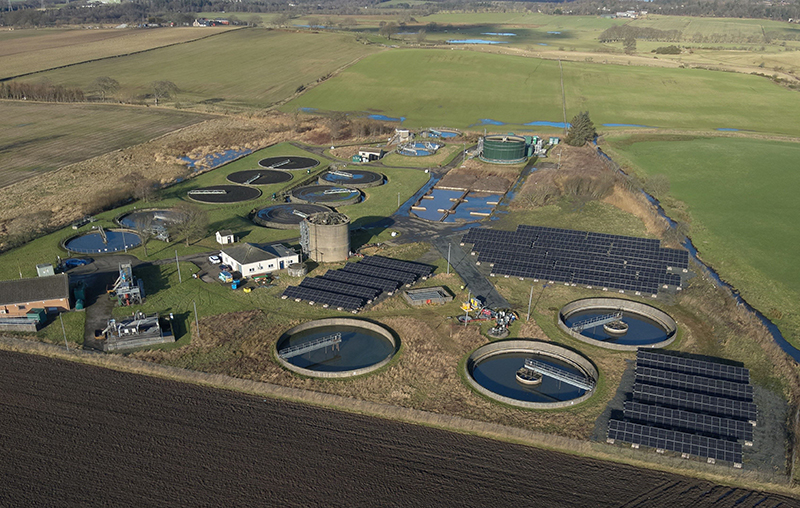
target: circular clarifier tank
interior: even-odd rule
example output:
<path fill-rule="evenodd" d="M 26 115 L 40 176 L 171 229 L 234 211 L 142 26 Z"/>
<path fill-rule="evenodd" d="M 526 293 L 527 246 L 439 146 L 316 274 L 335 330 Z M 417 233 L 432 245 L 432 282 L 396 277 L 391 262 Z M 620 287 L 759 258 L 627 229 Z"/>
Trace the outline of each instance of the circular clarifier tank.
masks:
<path fill-rule="evenodd" d="M 389 362 L 398 350 L 398 343 L 390 331 L 381 325 L 366 321 L 348 318 L 330 318 L 305 323 L 287 331 L 276 341 L 276 354 L 279 362 L 288 369 L 297 373 L 313 377 L 338 378 L 350 377 L 367 373 L 376 370 Z"/>
<path fill-rule="evenodd" d="M 317 160 L 309 157 L 295 156 L 277 156 L 261 159 L 258 163 L 258 165 L 266 169 L 272 169 L 284 171 L 289 171 L 308 170 L 314 168 L 321 163 Z"/>
<path fill-rule="evenodd" d="M 253 222 L 261 226 L 279 229 L 298 229 L 302 221 L 307 217 L 316 213 L 333 211 L 329 208 L 322 205 L 292 203 L 290 204 L 282 204 L 269 206 L 258 210 L 252 218 Z"/>
<path fill-rule="evenodd" d="M 112 230 L 96 230 L 80 235 L 72 237 L 64 241 L 63 247 L 70 252 L 88 254 L 102 254 L 122 252 L 137 247 L 141 244 L 141 238 L 134 231 L 119 229 Z"/>
<path fill-rule="evenodd" d="M 547 342 L 532 340 L 509 340 L 490 343 L 475 350 L 469 357 L 465 365 L 468 383 L 480 393 L 504 403 L 520 407 L 537 409 L 568 407 L 588 399 L 593 393 L 598 374 L 596 369 L 588 359 L 573 351 Z"/>
<path fill-rule="evenodd" d="M 335 207 L 348 205 L 358 203 L 361 198 L 361 193 L 358 189 L 325 185 L 312 185 L 298 188 L 291 192 L 291 202 L 319 204 Z"/>
<path fill-rule="evenodd" d="M 261 195 L 261 191 L 254 187 L 241 185 L 216 185 L 207 187 L 190 190 L 187 195 L 192 200 L 204 203 L 221 204 L 229 204 L 252 200 L 257 198 Z"/>
<path fill-rule="evenodd" d="M 620 350 L 635 350 L 641 347 L 663 347 L 671 343 L 676 338 L 677 326 L 673 318 L 657 308 L 635 301 L 613 298 L 590 298 L 571 302 L 562 308 L 559 317 L 559 325 L 562 330 L 581 341 L 602 347 Z"/>
<path fill-rule="evenodd" d="M 150 228 L 154 226 L 164 227 L 165 228 L 176 223 L 180 220 L 179 214 L 173 210 L 155 209 L 145 209 L 143 210 L 135 210 L 120 216 L 115 219 L 117 223 L 127 228 L 134 229 L 145 227 Z"/>
<path fill-rule="evenodd" d="M 293 178 L 293 174 L 283 171 L 262 169 L 260 170 L 247 170 L 235 172 L 230 174 L 226 177 L 228 181 L 236 184 L 249 185 L 267 185 L 286 182 Z"/>
<path fill-rule="evenodd" d="M 363 170 L 346 169 L 344 170 L 333 170 L 323 173 L 318 179 L 318 183 L 324 185 L 342 186 L 352 188 L 368 188 L 382 185 L 385 178 L 381 173 Z"/>

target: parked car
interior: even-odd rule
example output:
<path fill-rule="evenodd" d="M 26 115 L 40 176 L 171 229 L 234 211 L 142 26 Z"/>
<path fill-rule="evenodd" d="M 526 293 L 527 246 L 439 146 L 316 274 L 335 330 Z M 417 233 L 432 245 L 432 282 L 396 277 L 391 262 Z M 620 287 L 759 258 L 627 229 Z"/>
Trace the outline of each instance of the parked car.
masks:
<path fill-rule="evenodd" d="M 64 269 L 68 269 L 86 265 L 90 264 L 93 260 L 90 258 L 70 258 L 62 260 L 62 265 Z"/>
<path fill-rule="evenodd" d="M 221 263 L 221 259 L 219 256 L 215 255 L 211 255 L 208 259 L 210 263 L 215 264 L 219 264 Z"/>

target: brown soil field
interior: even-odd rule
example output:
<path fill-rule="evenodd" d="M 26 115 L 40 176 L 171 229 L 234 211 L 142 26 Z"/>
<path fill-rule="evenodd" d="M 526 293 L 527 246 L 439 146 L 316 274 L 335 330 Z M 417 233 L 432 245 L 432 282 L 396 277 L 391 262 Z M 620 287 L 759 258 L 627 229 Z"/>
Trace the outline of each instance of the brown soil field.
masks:
<path fill-rule="evenodd" d="M 521 170 L 520 165 L 507 166 L 486 164 L 476 159 L 470 159 L 462 166 L 457 166 L 448 172 L 437 185 L 437 187 L 446 188 L 468 189 L 485 192 L 505 193 L 518 178 Z"/>
<path fill-rule="evenodd" d="M 428 506 L 436 504 L 471 506 L 510 506 L 514 505 L 628 507 L 797 507 L 797 500 L 781 495 L 730 487 L 684 477 L 431 428 L 126 373 L 33 355 L 0 351 L 0 405 L 0 466 L 4 506 Z"/>
<path fill-rule="evenodd" d="M 112 151 L 142 143 L 167 133 L 212 118 L 207 115 L 164 109 L 116 106 L 112 105 L 35 103 L 11 101 L 1 101 L 0 106 L 0 128 L 3 132 L 3 139 L 0 145 L 0 188 L 19 181 Z"/>
<path fill-rule="evenodd" d="M 230 30 L 230 28 L 182 27 L 144 30 L 137 29 L 61 30 L 17 30 L 0 34 L 0 78 L 7 78 L 97 59 L 119 56 L 199 39 Z"/>

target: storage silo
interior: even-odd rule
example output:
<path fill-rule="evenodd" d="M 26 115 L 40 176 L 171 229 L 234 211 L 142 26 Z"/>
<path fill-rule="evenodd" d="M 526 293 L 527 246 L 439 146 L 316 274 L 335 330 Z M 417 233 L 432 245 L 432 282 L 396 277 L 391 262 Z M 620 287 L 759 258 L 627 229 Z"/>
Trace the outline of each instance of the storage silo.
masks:
<path fill-rule="evenodd" d="M 526 141 L 524 137 L 513 135 L 488 135 L 483 140 L 480 158 L 487 162 L 509 164 L 523 162 L 526 158 Z"/>
<path fill-rule="evenodd" d="M 338 212 L 321 212 L 308 216 L 301 224 L 301 245 L 305 254 L 312 260 L 318 262 L 337 262 L 346 261 L 349 256 L 350 249 L 349 228 L 350 221 L 348 217 Z"/>

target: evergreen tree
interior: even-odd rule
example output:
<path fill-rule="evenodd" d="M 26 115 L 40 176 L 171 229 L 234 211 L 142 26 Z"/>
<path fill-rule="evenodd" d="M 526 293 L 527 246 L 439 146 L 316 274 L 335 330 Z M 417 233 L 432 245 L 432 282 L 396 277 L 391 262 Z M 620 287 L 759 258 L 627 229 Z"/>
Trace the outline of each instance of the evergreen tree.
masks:
<path fill-rule="evenodd" d="M 589 116 L 588 110 L 579 113 L 572 118 L 570 127 L 564 141 L 571 146 L 582 146 L 588 141 L 592 140 L 596 135 L 596 131 L 594 125 Z"/>

